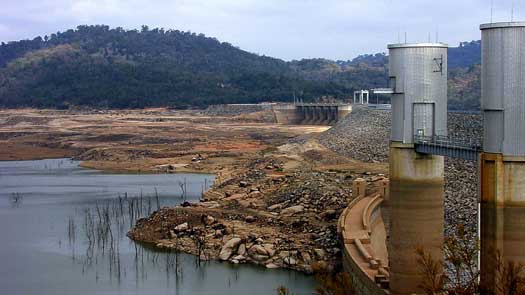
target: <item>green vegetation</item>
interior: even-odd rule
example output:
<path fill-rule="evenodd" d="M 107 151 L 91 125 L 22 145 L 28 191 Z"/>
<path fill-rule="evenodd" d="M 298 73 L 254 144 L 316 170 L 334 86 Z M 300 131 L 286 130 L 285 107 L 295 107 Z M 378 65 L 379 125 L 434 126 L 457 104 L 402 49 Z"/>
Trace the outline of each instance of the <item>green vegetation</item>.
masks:
<path fill-rule="evenodd" d="M 312 101 L 324 96 L 345 100 L 349 98 L 354 90 L 387 86 L 388 57 L 384 54 L 364 55 L 349 61 L 334 61 L 323 59 L 306 59 L 288 62 L 247 52 L 226 43 L 198 34 L 174 30 L 150 29 L 146 26 L 139 30 L 112 29 L 103 25 L 91 26 L 80 26 L 76 29 L 28 40 L 0 44 L 0 107 L 21 107 L 26 106 L 64 108 L 74 105 L 113 108 L 139 108 L 153 106 L 167 106 L 180 108 L 199 107 L 222 103 L 253 103 L 265 101 L 292 101 L 294 96 L 305 101 Z M 469 42 L 450 50 L 449 60 L 459 68 L 451 70 L 451 81 L 456 83 L 451 85 L 451 108 L 476 108 L 479 92 L 472 89 L 479 80 L 479 71 L 469 69 L 474 64 L 479 63 L 479 42 Z"/>

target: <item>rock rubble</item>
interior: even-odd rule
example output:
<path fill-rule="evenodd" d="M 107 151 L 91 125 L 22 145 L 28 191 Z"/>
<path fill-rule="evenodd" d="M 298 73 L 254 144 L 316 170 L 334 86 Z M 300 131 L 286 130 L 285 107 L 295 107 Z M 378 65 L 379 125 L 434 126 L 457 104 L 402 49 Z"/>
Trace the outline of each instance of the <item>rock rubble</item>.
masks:
<path fill-rule="evenodd" d="M 356 107 L 351 114 L 319 137 L 319 141 L 328 148 L 338 153 L 366 162 L 388 162 L 388 153 L 391 119 L 391 112 L 387 110 L 378 110 L 361 107 Z M 476 163 L 457 159 L 446 158 L 445 163 L 445 221 L 447 234 L 453 234 L 456 224 L 463 224 L 475 230 L 477 222 L 477 191 L 478 175 Z M 463 113 L 448 113 L 448 129 L 449 135 L 461 140 L 467 141 L 471 140 L 475 143 L 482 143 L 483 123 L 481 114 Z"/>
<path fill-rule="evenodd" d="M 341 172 L 306 170 L 301 169 L 284 173 L 280 160 L 268 156 L 248 162 L 243 169 L 239 169 L 204 195 L 204 199 L 200 202 L 172 208 L 164 208 L 144 219 L 139 220 L 134 228 L 128 234 L 132 239 L 153 243 L 162 248 L 175 249 L 193 254 L 204 259 L 216 259 L 237 264 L 248 263 L 260 265 L 269 268 L 288 268 L 310 273 L 315 263 L 325 265 L 330 269 L 336 268 L 341 260 L 340 242 L 337 233 L 336 220 L 352 198 L 352 180 L 362 177 L 370 181 L 378 177 L 372 173 Z"/>

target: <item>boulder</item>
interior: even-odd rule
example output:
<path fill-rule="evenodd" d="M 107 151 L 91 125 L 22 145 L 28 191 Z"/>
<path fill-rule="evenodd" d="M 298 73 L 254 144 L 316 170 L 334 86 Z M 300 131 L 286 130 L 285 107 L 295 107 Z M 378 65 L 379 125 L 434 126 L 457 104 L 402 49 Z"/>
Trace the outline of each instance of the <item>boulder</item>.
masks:
<path fill-rule="evenodd" d="M 248 254 L 253 257 L 253 256 L 257 255 L 261 255 L 268 256 L 268 253 L 265 248 L 261 245 L 254 245 L 248 249 Z"/>
<path fill-rule="evenodd" d="M 336 210 L 330 209 L 327 210 L 321 214 L 321 217 L 324 219 L 329 221 L 335 219 L 337 217 L 337 213 Z"/>
<path fill-rule="evenodd" d="M 261 262 L 261 261 L 265 261 L 269 259 L 269 256 L 265 255 L 262 255 L 257 254 L 250 256 L 253 260 Z"/>
<path fill-rule="evenodd" d="M 183 232 L 189 229 L 189 226 L 187 222 L 180 224 L 175 227 L 174 230 L 176 233 L 181 232 Z"/>
<path fill-rule="evenodd" d="M 290 265 L 296 265 L 297 263 L 296 259 L 292 257 L 285 257 L 283 260 L 285 264 Z"/>
<path fill-rule="evenodd" d="M 269 254 L 267 255 L 271 257 L 275 255 L 275 251 L 274 246 L 273 244 L 265 243 L 267 244 L 262 244 L 263 249 Z"/>
<path fill-rule="evenodd" d="M 253 191 L 249 193 L 248 196 L 248 197 L 253 198 L 257 198 L 262 197 L 262 193 L 259 191 Z"/>
<path fill-rule="evenodd" d="M 239 255 L 243 255 L 243 257 L 246 253 L 246 244 L 242 243 L 244 244 L 240 244 L 237 250 L 237 254 Z"/>
<path fill-rule="evenodd" d="M 242 255 L 237 255 L 233 257 L 232 260 L 236 260 L 240 262 L 245 261 L 246 259 L 246 257 Z"/>
<path fill-rule="evenodd" d="M 267 208 L 269 211 L 273 211 L 281 209 L 283 206 L 283 204 L 281 203 L 277 204 L 275 204 L 270 206 Z"/>
<path fill-rule="evenodd" d="M 223 200 L 227 201 L 231 201 L 245 198 L 248 195 L 244 193 L 237 193 L 239 194 L 234 194 L 230 196 L 223 199 Z"/>
<path fill-rule="evenodd" d="M 224 261 L 229 259 L 238 246 L 242 241 L 242 239 L 238 238 L 232 238 L 222 246 L 219 256 L 219 259 Z"/>
<path fill-rule="evenodd" d="M 251 223 L 256 221 L 256 217 L 252 216 L 253 215 L 249 215 L 245 217 L 245 221 L 248 223 Z"/>
<path fill-rule="evenodd" d="M 202 223 L 204 223 L 206 225 L 213 225 L 211 224 L 215 223 L 215 218 L 209 215 L 203 215 L 201 219 Z"/>
<path fill-rule="evenodd" d="M 304 251 L 305 252 L 300 252 L 301 257 L 304 262 L 304 263 L 308 265 L 312 263 L 312 259 L 310 254 L 308 252 Z"/>
<path fill-rule="evenodd" d="M 324 260 L 326 256 L 326 251 L 323 249 L 317 248 L 315 249 L 314 250 L 315 256 L 316 256 L 318 260 Z"/>
<path fill-rule="evenodd" d="M 295 214 L 300 213 L 304 211 L 304 206 L 300 205 L 295 205 L 297 206 L 293 206 L 283 209 L 280 214 L 286 216 L 290 216 Z"/>
<path fill-rule="evenodd" d="M 197 203 L 197 206 L 211 209 L 220 207 L 220 204 L 216 201 L 210 201 L 206 202 L 201 202 Z"/>

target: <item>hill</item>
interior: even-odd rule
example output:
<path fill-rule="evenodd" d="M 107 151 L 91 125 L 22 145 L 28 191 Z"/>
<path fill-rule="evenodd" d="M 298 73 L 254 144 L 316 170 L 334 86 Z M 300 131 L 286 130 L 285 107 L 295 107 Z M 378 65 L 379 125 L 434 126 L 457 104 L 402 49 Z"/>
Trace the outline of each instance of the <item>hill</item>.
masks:
<path fill-rule="evenodd" d="M 194 33 L 159 29 L 150 30 L 146 25 L 139 31 L 135 30 L 111 29 L 107 26 L 80 26 L 75 30 L 71 30 L 46 37 L 0 45 L 0 105 L 6 107 L 28 106 L 45 107 L 66 107 L 70 105 L 83 105 L 118 108 L 168 105 L 175 107 L 200 107 L 216 103 L 255 102 L 272 99 L 282 100 L 292 97 L 294 89 L 302 89 L 304 98 L 309 99 L 328 93 L 340 95 L 347 91 L 328 82 L 310 81 L 297 77 L 284 61 L 246 52 L 226 43 Z"/>
<path fill-rule="evenodd" d="M 168 106 L 180 108 L 199 107 L 221 103 L 248 103 L 266 101 L 292 101 L 294 94 L 305 101 L 312 101 L 323 95 L 346 100 L 354 90 L 387 86 L 388 55 L 383 54 L 363 55 L 348 61 L 333 61 L 325 59 L 306 59 L 288 62 L 278 59 L 246 52 L 227 43 L 199 34 L 174 30 L 153 29 L 143 26 L 141 30 L 127 30 L 100 25 L 92 26 L 80 26 L 76 29 L 28 40 L 0 44 L 0 107 L 20 107 L 24 106 L 66 108 L 73 105 L 115 108 L 136 108 L 154 106 Z M 475 107 L 477 91 L 471 91 L 479 74 L 473 65 L 479 64 L 479 41 L 461 43 L 459 47 L 450 49 L 449 54 L 452 108 Z"/>

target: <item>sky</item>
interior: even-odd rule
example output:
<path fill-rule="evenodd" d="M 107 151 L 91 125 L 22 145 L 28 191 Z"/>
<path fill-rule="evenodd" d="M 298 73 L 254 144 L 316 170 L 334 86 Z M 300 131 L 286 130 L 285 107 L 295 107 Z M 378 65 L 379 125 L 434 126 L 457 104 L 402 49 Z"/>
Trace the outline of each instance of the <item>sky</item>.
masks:
<path fill-rule="evenodd" d="M 84 24 L 101 24 L 128 29 L 139 28 L 143 25 L 201 33 L 258 54 L 289 60 L 307 58 L 325 58 L 337 60 L 349 60 L 361 54 L 385 52 L 387 43 L 405 42 L 405 31 L 407 42 L 423 42 L 439 40 L 455 47 L 461 42 L 480 39 L 479 24 L 493 21 L 525 20 L 525 0 L 311 0 L 0 0 L 0 41 L 5 42 L 31 38 L 66 30 Z"/>

